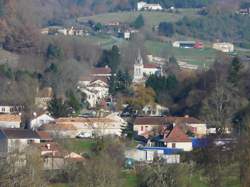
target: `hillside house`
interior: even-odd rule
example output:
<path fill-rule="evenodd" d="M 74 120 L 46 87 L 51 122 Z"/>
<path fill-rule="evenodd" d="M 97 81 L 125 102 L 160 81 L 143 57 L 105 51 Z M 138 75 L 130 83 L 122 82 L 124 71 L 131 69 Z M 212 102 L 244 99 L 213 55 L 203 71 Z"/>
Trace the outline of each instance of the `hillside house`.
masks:
<path fill-rule="evenodd" d="M 18 114 L 22 112 L 24 108 L 24 107 L 20 105 L 16 105 L 10 104 L 4 103 L 6 104 L 0 104 L 0 114 Z"/>
<path fill-rule="evenodd" d="M 221 43 L 214 43 L 212 47 L 212 48 L 222 52 L 227 53 L 234 52 L 234 45 L 232 43 L 228 43 L 225 42 Z"/>
<path fill-rule="evenodd" d="M 40 115 L 36 115 L 35 113 L 35 117 L 34 115 L 33 119 L 31 119 L 30 124 L 30 128 L 34 130 L 38 129 L 38 128 L 44 124 L 46 124 L 54 121 L 56 120 L 49 115 L 45 113 L 44 113 Z"/>
<path fill-rule="evenodd" d="M 145 2 L 141 1 L 137 3 L 137 10 L 140 11 L 146 10 L 147 11 L 159 11 L 163 10 L 162 6 L 159 4 L 149 4 Z"/>
<path fill-rule="evenodd" d="M 40 143 L 40 138 L 38 134 L 34 131 L 27 129 L 18 129 L 15 128 L 11 129 L 1 129 L 0 132 L 0 154 L 3 156 L 14 151 L 22 151 L 32 143 Z"/>
<path fill-rule="evenodd" d="M 21 126 L 21 117 L 20 115 L 10 114 L 0 114 L 0 128 L 20 128 Z"/>
<path fill-rule="evenodd" d="M 173 47 L 180 48 L 191 48 L 202 49 L 203 47 L 203 43 L 199 41 L 176 41 L 172 43 Z"/>
<path fill-rule="evenodd" d="M 98 77 L 107 77 L 105 78 L 111 77 L 112 74 L 110 73 L 112 72 L 111 67 L 110 69 L 107 65 L 106 67 L 98 67 L 91 70 L 91 76 Z"/>
<path fill-rule="evenodd" d="M 126 126 L 127 122 L 125 121 L 115 113 L 114 113 L 104 117 L 81 117 L 65 118 L 61 118 L 57 119 L 54 123 L 45 124 L 40 127 L 40 130 L 48 132 L 50 134 L 59 138 L 75 138 L 78 134 L 83 133 L 90 134 L 98 136 L 107 136 L 105 135 L 121 136 L 122 127 Z"/>
<path fill-rule="evenodd" d="M 81 77 L 78 83 L 78 89 L 86 95 L 86 99 L 88 103 L 90 108 L 96 107 L 97 103 L 98 104 L 109 95 L 109 88 L 106 77 L 104 79 L 101 77 L 93 77 L 93 80 L 91 80 L 91 77 Z"/>
<path fill-rule="evenodd" d="M 178 149 L 182 149 L 184 151 L 192 151 L 192 141 L 178 125 L 175 125 L 172 130 L 166 130 L 164 133 L 164 145 L 169 148 Z"/>
<path fill-rule="evenodd" d="M 148 105 L 144 106 L 144 108 L 142 110 L 142 114 L 146 116 L 162 116 L 168 112 L 170 110 L 166 107 L 162 106 L 158 104 L 154 104 L 156 105 Z"/>
<path fill-rule="evenodd" d="M 136 117 L 135 122 L 134 120 L 134 125 L 133 130 L 139 134 L 137 135 L 147 136 L 148 134 L 149 133 L 154 130 L 158 131 L 159 128 L 166 123 L 165 117 L 161 116 L 151 116 L 149 117 Z"/>

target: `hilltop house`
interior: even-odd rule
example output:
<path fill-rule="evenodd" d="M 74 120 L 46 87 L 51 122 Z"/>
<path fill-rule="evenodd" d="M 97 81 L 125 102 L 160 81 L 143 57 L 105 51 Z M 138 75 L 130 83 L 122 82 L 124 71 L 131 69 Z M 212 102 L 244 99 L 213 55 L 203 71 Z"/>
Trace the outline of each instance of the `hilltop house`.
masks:
<path fill-rule="evenodd" d="M 20 128 L 21 126 L 21 117 L 20 115 L 8 114 L 1 114 L 0 117 L 0 128 Z"/>
<path fill-rule="evenodd" d="M 214 43 L 213 45 L 213 49 L 215 49 L 225 53 L 234 52 L 234 45 L 232 43 L 228 43 L 224 42 L 225 43 Z"/>
<path fill-rule="evenodd" d="M 151 75 L 157 74 L 161 75 L 162 73 L 162 69 L 161 65 L 155 64 L 154 63 L 150 64 L 143 64 L 143 60 L 140 51 L 138 52 L 138 56 L 136 60 L 134 65 L 134 69 L 133 82 L 136 83 L 141 83 L 145 82 L 145 78 Z"/>
<path fill-rule="evenodd" d="M 41 126 L 39 130 L 45 131 L 52 135 L 52 136 L 56 136 L 60 138 L 68 137 L 69 138 L 74 138 L 81 133 L 81 134 L 85 134 L 83 133 L 99 136 L 104 136 L 108 135 L 121 136 L 122 128 L 123 127 L 127 125 L 127 123 L 120 117 L 115 113 L 114 113 L 104 117 L 75 117 L 63 118 L 55 119 L 57 120 L 53 123 L 46 124 Z"/>
<path fill-rule="evenodd" d="M 26 147 L 32 143 L 40 143 L 40 138 L 38 134 L 34 131 L 27 129 L 18 129 L 14 128 L 12 129 L 1 129 L 0 132 L 0 154 L 3 156 L 14 151 L 23 151 Z"/>
<path fill-rule="evenodd" d="M 163 10 L 162 6 L 159 4 L 149 4 L 145 2 L 141 1 L 137 3 L 137 10 L 139 11 L 146 10 L 159 11 Z"/>

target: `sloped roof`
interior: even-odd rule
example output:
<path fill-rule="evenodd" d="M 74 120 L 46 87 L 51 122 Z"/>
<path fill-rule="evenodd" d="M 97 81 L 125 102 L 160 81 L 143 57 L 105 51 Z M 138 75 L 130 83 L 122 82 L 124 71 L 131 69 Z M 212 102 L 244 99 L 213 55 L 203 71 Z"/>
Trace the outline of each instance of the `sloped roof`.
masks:
<path fill-rule="evenodd" d="M 21 122 L 21 116 L 19 115 L 5 114 L 0 114 L 0 121 L 16 122 Z"/>
<path fill-rule="evenodd" d="M 51 140 L 53 140 L 51 136 L 50 136 L 48 132 L 44 131 L 36 131 L 36 132 L 39 136 L 41 140 L 53 141 Z"/>
<path fill-rule="evenodd" d="M 94 75 L 103 74 L 111 74 L 111 68 L 107 67 L 100 67 L 92 69 L 91 73 Z"/>
<path fill-rule="evenodd" d="M 153 125 L 162 125 L 166 123 L 165 117 L 159 116 L 147 116 L 145 117 L 137 117 L 134 122 L 135 125 L 146 125 L 144 124 Z"/>
<path fill-rule="evenodd" d="M 159 65 L 152 63 L 147 63 L 149 64 L 144 64 L 144 68 L 152 69 L 156 69 L 159 68 Z"/>
<path fill-rule="evenodd" d="M 29 129 L 20 129 L 12 128 L 10 129 L 1 129 L 1 132 L 2 130 L 3 134 L 5 134 L 8 139 L 40 139 L 39 135 L 36 132 Z"/>
<path fill-rule="evenodd" d="M 177 117 L 167 116 L 166 119 L 166 121 L 170 123 L 183 124 L 192 124 L 190 123 L 197 124 L 202 123 L 201 121 L 196 118 L 187 116 L 188 117 Z"/>
<path fill-rule="evenodd" d="M 182 130 L 177 124 L 170 132 L 165 139 L 165 142 L 191 142 L 191 140 Z"/>

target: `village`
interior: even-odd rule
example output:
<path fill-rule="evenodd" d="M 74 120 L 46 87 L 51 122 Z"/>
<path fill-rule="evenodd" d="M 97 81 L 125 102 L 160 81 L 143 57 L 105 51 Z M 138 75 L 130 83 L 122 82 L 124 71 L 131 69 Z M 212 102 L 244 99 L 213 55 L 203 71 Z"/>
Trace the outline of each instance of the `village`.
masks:
<path fill-rule="evenodd" d="M 250 117 L 250 33 L 246 31 L 249 27 L 250 3 L 243 1 L 226 3 L 222 0 L 135 0 L 123 1 L 111 0 L 93 1 L 77 0 L 30 1 L 28 5 L 26 0 L 14 1 L 10 0 L 0 2 L 0 165 L 2 169 L 0 173 L 0 187 L 29 186 L 67 187 L 71 186 L 102 187 L 225 187 L 249 186 L 250 182 L 250 150 Z"/>

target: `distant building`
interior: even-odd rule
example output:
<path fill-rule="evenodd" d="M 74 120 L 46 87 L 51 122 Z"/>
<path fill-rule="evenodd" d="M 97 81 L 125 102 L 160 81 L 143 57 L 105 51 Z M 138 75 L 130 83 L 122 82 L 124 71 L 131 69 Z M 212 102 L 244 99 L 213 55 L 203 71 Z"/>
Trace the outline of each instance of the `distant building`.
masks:
<path fill-rule="evenodd" d="M 53 91 L 51 87 L 46 87 L 42 89 L 38 89 L 37 92 L 37 96 L 35 98 L 35 105 L 39 108 L 45 110 L 47 109 L 49 103 L 52 99 L 53 95 Z"/>
<path fill-rule="evenodd" d="M 161 116 L 165 114 L 165 113 L 169 111 L 167 107 L 162 106 L 158 104 L 154 104 L 156 105 L 147 105 L 143 107 L 142 111 L 143 115 L 148 116 Z"/>
<path fill-rule="evenodd" d="M 0 128 L 20 128 L 21 126 L 21 117 L 20 115 L 8 114 L 0 114 Z"/>
<path fill-rule="evenodd" d="M 159 11 L 163 10 L 162 6 L 159 4 L 149 4 L 145 2 L 141 1 L 142 2 L 138 2 L 137 5 L 137 10 L 139 11 L 146 10 Z"/>
<path fill-rule="evenodd" d="M 104 117 L 72 117 L 55 119 L 57 120 L 53 123 L 46 124 L 41 126 L 40 130 L 48 132 L 50 134 L 59 138 L 74 138 L 81 133 L 84 134 L 84 133 L 99 136 L 105 136 L 110 135 L 117 136 L 121 136 L 122 130 L 122 128 L 126 126 L 127 122 L 123 120 L 120 116 L 117 115 L 117 113 L 113 113 L 109 115 Z"/>
<path fill-rule="evenodd" d="M 143 59 L 142 59 L 140 51 L 139 50 L 138 56 L 135 62 L 134 67 L 133 82 L 136 83 L 141 83 L 145 82 L 145 77 L 147 77 L 151 75 L 157 74 L 161 75 L 162 73 L 162 69 L 161 65 L 156 64 L 152 63 L 148 64 L 143 64 Z"/>
<path fill-rule="evenodd" d="M 180 48 L 195 48 L 199 49 L 203 48 L 203 43 L 199 41 L 176 41 L 172 43 L 173 47 Z"/>
<path fill-rule="evenodd" d="M 215 43 L 213 44 L 213 48 L 220 51 L 225 53 L 234 52 L 234 45 L 232 43 L 228 43 L 224 42 L 225 43 Z"/>
<path fill-rule="evenodd" d="M 169 148 L 180 149 L 182 149 L 184 151 L 192 151 L 192 141 L 178 125 L 175 125 L 172 130 L 168 131 L 167 130 L 164 134 L 164 145 Z"/>
<path fill-rule="evenodd" d="M 0 132 L 0 154 L 3 156 L 14 151 L 22 151 L 31 144 L 34 143 L 40 143 L 40 138 L 38 134 L 34 131 L 27 129 L 17 129 L 13 128 L 15 129 L 1 129 Z"/>
<path fill-rule="evenodd" d="M 111 77 L 112 73 L 112 71 L 110 67 L 106 66 L 104 67 L 98 67 L 91 70 L 91 76 L 102 77 Z"/>
<path fill-rule="evenodd" d="M 5 104 L 0 104 L 0 114 L 18 114 L 22 112 L 24 108 L 23 106 L 19 105 L 7 104 L 7 103 Z"/>
<path fill-rule="evenodd" d="M 56 120 L 49 115 L 45 113 L 43 113 L 43 114 L 35 116 L 34 117 L 30 122 L 30 128 L 34 130 L 37 129 L 44 124 L 46 124 L 54 121 Z"/>

